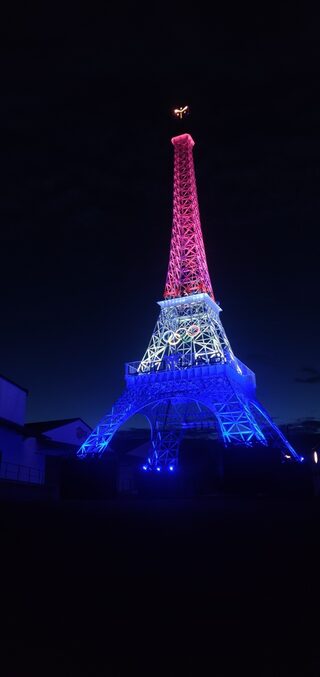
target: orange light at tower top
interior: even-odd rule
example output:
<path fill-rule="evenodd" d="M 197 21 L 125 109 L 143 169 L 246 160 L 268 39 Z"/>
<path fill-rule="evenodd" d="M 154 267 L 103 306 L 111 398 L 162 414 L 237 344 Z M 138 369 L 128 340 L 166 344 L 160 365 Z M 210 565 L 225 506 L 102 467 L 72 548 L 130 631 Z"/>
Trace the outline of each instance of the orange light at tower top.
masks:
<path fill-rule="evenodd" d="M 181 119 L 187 115 L 189 114 L 189 106 L 186 105 L 186 106 L 178 108 L 176 108 L 173 110 L 173 114 L 175 117 L 179 117 Z"/>

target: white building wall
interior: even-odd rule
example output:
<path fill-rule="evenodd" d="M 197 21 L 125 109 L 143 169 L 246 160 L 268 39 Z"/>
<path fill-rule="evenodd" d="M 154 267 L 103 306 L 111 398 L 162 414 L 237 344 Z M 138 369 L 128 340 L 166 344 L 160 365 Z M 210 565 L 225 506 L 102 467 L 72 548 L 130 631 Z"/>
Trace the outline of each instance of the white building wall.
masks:
<path fill-rule="evenodd" d="M 0 427 L 0 450 L 1 454 L 0 475 L 0 479 L 22 481 L 36 483 L 43 483 L 44 479 L 44 456 L 37 453 L 37 447 L 35 438 L 24 440 L 22 435 L 17 431 L 6 428 L 3 423 Z"/>
<path fill-rule="evenodd" d="M 86 424 L 80 420 L 76 420 L 54 429 L 49 430 L 44 433 L 46 437 L 54 441 L 77 445 L 80 446 L 85 439 L 87 438 L 91 431 L 91 428 Z"/>
<path fill-rule="evenodd" d="M 22 455 L 22 432 L 21 434 L 17 431 L 13 429 L 8 428 L 5 424 L 0 424 L 0 446 L 1 458 L 2 462 L 7 462 L 20 463 Z"/>
<path fill-rule="evenodd" d="M 0 420 L 0 454 L 0 479 L 25 481 L 26 482 L 42 483 L 44 476 L 44 456 L 37 453 L 36 443 L 36 439 L 30 439 L 24 440 L 23 431 L 22 427 L 25 425 L 25 418 L 27 398 L 27 392 L 4 378 L 0 376 Z"/>
<path fill-rule="evenodd" d="M 20 425 L 24 425 L 25 419 L 27 396 L 27 392 L 4 378 L 0 376 L 0 418 L 16 423 Z"/>

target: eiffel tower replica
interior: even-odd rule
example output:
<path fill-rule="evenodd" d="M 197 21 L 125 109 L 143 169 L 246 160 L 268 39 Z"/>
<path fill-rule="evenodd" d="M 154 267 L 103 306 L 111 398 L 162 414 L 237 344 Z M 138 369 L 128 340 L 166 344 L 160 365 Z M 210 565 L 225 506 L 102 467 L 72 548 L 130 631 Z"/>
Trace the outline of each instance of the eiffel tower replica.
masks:
<path fill-rule="evenodd" d="M 178 469 L 180 444 L 185 431 L 198 430 L 218 436 L 225 447 L 234 445 L 253 447 L 252 453 L 257 445 L 278 448 L 280 458 L 285 462 L 302 460 L 256 398 L 255 374 L 234 355 L 220 319 L 221 307 L 215 300 L 207 264 L 200 219 L 193 156 L 194 141 L 187 132 L 173 137 L 174 159 L 173 223 L 168 270 L 163 300 L 159 301 L 160 314 L 145 354 L 140 361 L 127 363 L 125 374 L 126 386 L 123 393 L 78 450 L 78 458 L 104 453 L 118 429 L 135 414 L 142 413 L 148 419 L 151 430 L 150 452 L 142 468 L 148 472 L 174 472 Z"/>

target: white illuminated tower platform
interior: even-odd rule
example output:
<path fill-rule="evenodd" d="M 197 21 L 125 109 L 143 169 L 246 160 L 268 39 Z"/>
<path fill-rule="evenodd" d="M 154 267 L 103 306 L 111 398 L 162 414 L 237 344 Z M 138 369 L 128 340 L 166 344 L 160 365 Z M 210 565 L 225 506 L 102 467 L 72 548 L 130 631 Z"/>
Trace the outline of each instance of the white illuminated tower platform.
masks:
<path fill-rule="evenodd" d="M 234 355 L 220 319 L 221 308 L 215 301 L 206 259 L 200 220 L 193 157 L 194 141 L 188 133 L 173 137 L 174 155 L 173 223 L 168 271 L 163 301 L 159 302 L 160 314 L 146 352 L 141 360 L 126 364 L 126 386 L 123 393 L 78 450 L 79 458 L 106 452 L 113 435 L 128 419 L 138 413 L 144 414 L 149 421 L 151 432 L 150 452 L 143 467 L 146 471 L 175 472 L 179 463 L 179 446 L 184 433 L 190 430 L 211 431 L 217 435 L 224 446 L 252 446 L 252 454 L 257 445 L 279 449 L 281 458 L 285 463 L 302 460 L 255 397 L 256 386 L 254 373 Z"/>

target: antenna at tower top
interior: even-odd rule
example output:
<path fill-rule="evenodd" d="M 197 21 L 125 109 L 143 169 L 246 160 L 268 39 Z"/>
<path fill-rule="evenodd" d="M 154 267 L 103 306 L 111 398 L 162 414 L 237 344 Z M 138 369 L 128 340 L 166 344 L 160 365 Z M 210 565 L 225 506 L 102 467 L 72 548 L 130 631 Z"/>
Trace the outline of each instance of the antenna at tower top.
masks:
<path fill-rule="evenodd" d="M 190 111 L 189 107 L 187 104 L 186 106 L 173 109 L 173 113 L 174 117 L 176 117 L 180 119 L 189 115 Z"/>

